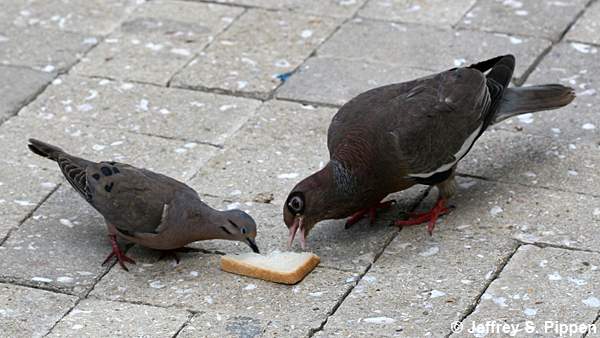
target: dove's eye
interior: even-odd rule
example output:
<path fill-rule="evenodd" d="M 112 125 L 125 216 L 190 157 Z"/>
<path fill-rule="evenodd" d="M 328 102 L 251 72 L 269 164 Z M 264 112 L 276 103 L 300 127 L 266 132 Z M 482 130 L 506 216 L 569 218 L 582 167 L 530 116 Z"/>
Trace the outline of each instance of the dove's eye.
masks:
<path fill-rule="evenodd" d="M 247 232 L 247 230 L 244 226 L 243 228 L 242 226 L 241 231 L 242 234 L 246 234 Z"/>
<path fill-rule="evenodd" d="M 287 205 L 289 211 L 294 214 L 301 214 L 304 210 L 304 200 L 303 196 L 299 194 L 300 195 L 296 195 L 289 198 Z"/>

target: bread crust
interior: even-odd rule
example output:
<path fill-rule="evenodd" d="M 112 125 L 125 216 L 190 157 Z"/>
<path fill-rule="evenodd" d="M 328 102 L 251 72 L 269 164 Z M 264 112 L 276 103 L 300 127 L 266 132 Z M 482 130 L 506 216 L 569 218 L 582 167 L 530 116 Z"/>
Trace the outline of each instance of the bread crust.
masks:
<path fill-rule="evenodd" d="M 265 280 L 283 284 L 287 284 L 291 285 L 299 282 L 319 264 L 320 258 L 316 255 L 311 253 L 304 263 L 294 270 L 288 273 L 284 273 L 267 269 L 249 264 L 232 256 L 222 256 L 220 262 L 222 270 L 233 273 Z"/>

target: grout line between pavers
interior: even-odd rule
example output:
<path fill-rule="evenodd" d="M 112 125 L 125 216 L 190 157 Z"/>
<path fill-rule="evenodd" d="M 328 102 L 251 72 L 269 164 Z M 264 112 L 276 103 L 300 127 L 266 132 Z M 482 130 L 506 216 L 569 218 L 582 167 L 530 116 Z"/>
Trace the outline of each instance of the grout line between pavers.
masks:
<path fill-rule="evenodd" d="M 199 57 L 200 54 L 206 50 L 216 42 L 220 36 L 226 33 L 238 20 L 248 12 L 248 8 L 241 6 L 232 6 L 228 3 L 229 7 L 241 8 L 245 8 L 238 15 L 234 17 L 232 21 L 227 25 L 219 32 L 213 36 L 213 39 L 204 46 L 198 53 L 194 53 L 190 59 L 179 69 L 173 73 L 168 80 L 165 87 L 171 87 L 171 83 L 175 77 L 179 74 L 195 60 Z"/>
<path fill-rule="evenodd" d="M 42 199 L 21 221 L 20 220 L 17 226 L 12 228 L 7 232 L 6 236 L 0 240 L 0 246 L 2 246 L 8 239 L 12 233 L 20 228 L 28 219 L 32 217 L 35 212 L 40 208 L 45 201 L 59 189 L 62 184 L 63 183 L 57 183 L 57 185 L 44 197 Z"/>
<path fill-rule="evenodd" d="M 77 297 L 77 294 L 57 287 L 47 286 L 43 284 L 33 283 L 28 282 L 28 281 L 16 278 L 12 278 L 10 277 L 6 278 L 0 275 L 0 284 L 14 285 L 28 288 L 40 290 L 55 293 L 69 296 L 73 296 Z"/>
<path fill-rule="evenodd" d="M 195 314 L 189 311 L 187 311 L 188 313 L 188 317 L 187 319 L 175 333 L 171 338 L 176 338 L 185 327 L 187 327 L 195 315 Z"/>
<path fill-rule="evenodd" d="M 523 244 L 517 242 L 512 252 L 506 257 L 502 260 L 492 275 L 491 278 L 487 280 L 487 282 L 482 289 L 480 293 L 476 298 L 474 303 L 471 304 L 459 319 L 451 324 L 459 323 L 462 324 L 475 310 L 480 303 L 482 297 L 493 282 L 498 279 L 501 273 L 507 265 L 512 258 Z M 455 332 L 451 331 L 443 337 L 448 338 Z"/>
<path fill-rule="evenodd" d="M 581 248 L 571 247 L 563 245 L 553 243 L 541 242 L 527 242 L 516 239 L 516 240 L 524 245 L 532 245 L 537 247 L 541 249 L 548 248 L 552 248 L 566 250 L 576 252 L 584 252 L 588 253 L 599 254 L 600 252 L 600 251 L 591 249 Z"/>
<path fill-rule="evenodd" d="M 598 312 L 595 318 L 590 324 L 591 325 L 595 325 L 600 319 L 600 312 Z M 581 338 L 585 338 L 589 335 L 590 331 L 589 333 L 590 326 L 589 325 L 586 329 L 586 331 L 581 337 Z"/>
<path fill-rule="evenodd" d="M 310 338 L 319 332 L 323 330 L 329 319 L 329 318 L 333 316 L 346 299 L 352 292 L 362 279 L 370 270 L 377 261 L 385 251 L 390 244 L 397 237 L 401 230 L 394 233 L 384 244 L 379 252 L 375 254 L 373 261 L 366 267 L 362 273 L 359 272 L 354 284 L 350 286 L 346 292 L 340 298 L 332 308 L 327 314 L 326 318 L 322 321 L 318 328 L 312 328 L 309 330 L 308 337 Z M 412 211 L 416 210 L 419 206 L 426 198 L 431 190 L 431 188 L 427 188 L 416 200 L 408 209 Z M 355 273 L 357 271 L 352 271 Z"/>

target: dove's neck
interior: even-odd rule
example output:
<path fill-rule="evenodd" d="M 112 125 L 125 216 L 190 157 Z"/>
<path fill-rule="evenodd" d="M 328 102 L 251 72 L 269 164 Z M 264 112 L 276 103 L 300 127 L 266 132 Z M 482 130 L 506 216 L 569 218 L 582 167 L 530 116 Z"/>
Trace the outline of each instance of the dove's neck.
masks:
<path fill-rule="evenodd" d="M 227 232 L 222 228 L 227 226 L 228 222 L 227 219 L 221 211 L 216 210 L 205 204 L 203 204 L 201 212 L 195 213 L 197 214 L 191 223 L 190 236 L 193 241 L 209 240 L 214 239 L 227 239 Z"/>

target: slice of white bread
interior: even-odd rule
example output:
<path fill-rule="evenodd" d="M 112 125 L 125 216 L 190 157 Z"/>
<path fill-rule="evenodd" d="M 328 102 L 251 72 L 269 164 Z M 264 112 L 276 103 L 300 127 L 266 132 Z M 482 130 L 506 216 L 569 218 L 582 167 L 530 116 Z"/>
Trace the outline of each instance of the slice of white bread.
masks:
<path fill-rule="evenodd" d="M 254 253 L 247 253 L 236 255 L 226 255 L 221 257 L 221 269 L 228 272 L 248 276 L 278 283 L 289 284 L 296 284 L 301 280 L 319 264 L 320 259 L 316 254 L 305 252 L 300 253 L 294 252 L 274 252 L 267 255 L 262 255 Z"/>

